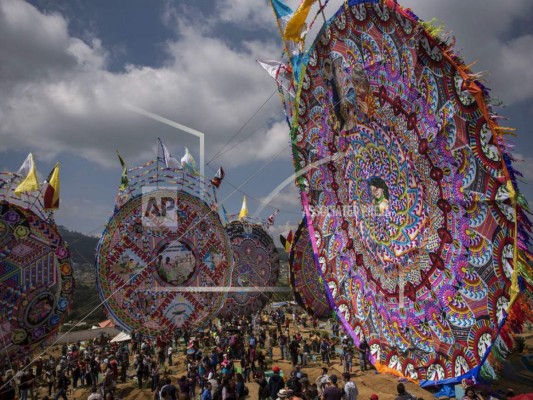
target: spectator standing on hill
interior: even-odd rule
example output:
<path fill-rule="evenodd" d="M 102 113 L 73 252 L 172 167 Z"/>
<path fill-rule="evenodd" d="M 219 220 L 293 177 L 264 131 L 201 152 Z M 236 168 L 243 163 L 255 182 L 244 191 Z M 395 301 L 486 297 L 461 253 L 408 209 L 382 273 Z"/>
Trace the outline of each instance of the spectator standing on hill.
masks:
<path fill-rule="evenodd" d="M 366 339 L 364 337 L 359 346 L 359 351 L 360 367 L 361 371 L 366 371 L 367 369 L 367 362 L 370 349 L 369 345 Z"/>
<path fill-rule="evenodd" d="M 320 351 L 322 359 L 322 361 L 328 365 L 330 365 L 330 345 L 325 336 L 320 344 Z"/>
<path fill-rule="evenodd" d="M 272 370 L 274 374 L 270 378 L 268 382 L 268 386 L 269 392 L 271 399 L 276 399 L 278 396 L 278 392 L 285 387 L 285 384 L 283 379 L 280 375 L 280 369 L 277 365 L 276 366 L 272 368 Z"/>
<path fill-rule="evenodd" d="M 355 383 L 356 382 L 351 381 L 350 378 L 350 374 L 346 372 L 343 374 L 343 378 L 345 382 L 344 388 L 344 392 L 345 400 L 357 400 L 358 394 L 358 389 Z"/>
<path fill-rule="evenodd" d="M 343 396 L 343 391 L 339 388 L 337 386 L 337 376 L 335 375 L 330 375 L 329 379 L 327 382 L 322 394 L 322 400 L 341 400 Z"/>
<path fill-rule="evenodd" d="M 416 398 L 412 395 L 407 392 L 406 393 L 405 387 L 403 383 L 399 383 L 397 386 L 397 390 L 398 394 L 395 400 L 416 400 Z M 475 399 L 471 399 L 469 400 L 473 400 Z"/>

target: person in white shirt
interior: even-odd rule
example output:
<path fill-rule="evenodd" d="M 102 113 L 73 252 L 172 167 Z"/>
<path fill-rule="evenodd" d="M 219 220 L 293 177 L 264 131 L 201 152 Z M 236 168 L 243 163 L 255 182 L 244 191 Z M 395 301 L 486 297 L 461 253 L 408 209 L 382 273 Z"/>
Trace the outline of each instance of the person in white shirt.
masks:
<path fill-rule="evenodd" d="M 345 400 L 357 400 L 358 394 L 358 389 L 355 383 L 356 382 L 351 381 L 350 378 L 350 374 L 345 372 L 344 374 L 343 372 L 343 378 L 345 382 L 344 389 L 345 396 Z"/>
<path fill-rule="evenodd" d="M 92 392 L 87 399 L 88 400 L 103 400 L 103 399 L 100 393 L 97 392 L 97 388 L 95 387 L 93 387 L 92 390 Z"/>

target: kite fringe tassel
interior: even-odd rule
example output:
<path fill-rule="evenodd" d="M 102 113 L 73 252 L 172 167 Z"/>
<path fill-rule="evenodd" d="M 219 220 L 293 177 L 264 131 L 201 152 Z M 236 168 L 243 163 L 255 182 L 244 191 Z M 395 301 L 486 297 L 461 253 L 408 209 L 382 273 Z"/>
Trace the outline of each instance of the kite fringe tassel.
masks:
<path fill-rule="evenodd" d="M 494 129 L 498 134 L 509 134 L 513 136 L 517 136 L 516 135 L 514 132 L 516 131 L 516 128 L 501 126 L 495 126 Z"/>
<path fill-rule="evenodd" d="M 494 361 L 493 360 L 491 356 L 489 356 L 485 363 L 481 366 L 480 374 L 482 378 L 488 381 L 495 381 L 499 378 L 496 372 L 490 363 Z"/>
<path fill-rule="evenodd" d="M 497 370 L 501 369 L 502 365 L 506 358 L 510 355 L 511 351 L 500 335 L 495 341 L 492 347 L 491 355 L 493 356 L 493 367 Z M 512 350 L 512 345 L 511 348 Z"/>
<path fill-rule="evenodd" d="M 444 30 L 445 29 L 445 25 L 435 17 L 428 21 L 420 21 L 420 23 L 424 28 L 427 32 L 429 34 L 435 39 L 441 40 L 440 35 Z"/>

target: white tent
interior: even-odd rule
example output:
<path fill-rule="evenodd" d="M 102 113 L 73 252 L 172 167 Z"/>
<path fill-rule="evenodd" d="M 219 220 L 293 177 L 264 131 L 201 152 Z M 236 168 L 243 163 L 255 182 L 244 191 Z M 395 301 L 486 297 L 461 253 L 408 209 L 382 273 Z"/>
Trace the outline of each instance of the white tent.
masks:
<path fill-rule="evenodd" d="M 131 336 L 129 334 L 122 332 L 121 332 L 115 336 L 110 342 L 114 343 L 115 342 L 121 342 L 131 340 Z"/>

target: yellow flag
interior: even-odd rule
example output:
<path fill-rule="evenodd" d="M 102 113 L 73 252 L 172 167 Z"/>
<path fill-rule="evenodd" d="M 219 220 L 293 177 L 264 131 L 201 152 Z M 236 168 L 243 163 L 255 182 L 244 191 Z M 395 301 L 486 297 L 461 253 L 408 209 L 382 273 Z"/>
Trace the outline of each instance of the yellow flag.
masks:
<path fill-rule="evenodd" d="M 307 17 L 310 11 L 311 7 L 317 0 L 302 0 L 298 8 L 294 13 L 291 18 L 288 22 L 285 28 L 283 35 L 283 40 L 302 41 L 301 34 L 303 28 L 306 22 Z"/>
<path fill-rule="evenodd" d="M 36 172 L 35 164 L 33 159 L 33 155 L 30 153 L 19 171 L 22 170 L 28 171 L 26 176 L 25 176 L 23 181 L 18 185 L 14 192 L 15 194 L 20 196 L 21 194 L 38 190 L 39 187 Z"/>
<path fill-rule="evenodd" d="M 246 200 L 246 196 L 244 196 L 243 201 L 243 202 L 239 215 L 239 220 L 241 220 L 248 216 L 248 212 Z"/>

